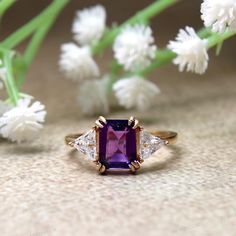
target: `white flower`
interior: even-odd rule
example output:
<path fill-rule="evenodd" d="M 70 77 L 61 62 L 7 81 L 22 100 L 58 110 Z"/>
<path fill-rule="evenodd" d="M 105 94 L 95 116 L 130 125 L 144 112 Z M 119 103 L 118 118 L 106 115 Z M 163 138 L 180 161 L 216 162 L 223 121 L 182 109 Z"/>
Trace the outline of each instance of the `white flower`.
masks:
<path fill-rule="evenodd" d="M 113 90 L 118 101 L 120 105 L 121 105 L 128 109 L 130 108 L 135 107 L 139 110 L 147 110 L 154 103 L 155 99 L 155 98 L 160 91 L 158 87 L 153 83 L 141 77 L 135 76 L 137 77 L 125 78 L 120 80 L 116 82 L 113 86 Z"/>
<path fill-rule="evenodd" d="M 109 109 L 109 106 L 107 94 L 107 81 L 105 77 L 104 79 L 100 80 L 90 80 L 86 81 L 80 85 L 79 90 L 78 102 L 81 109 L 81 112 L 86 115 L 100 114 L 104 114 L 108 113 Z"/>
<path fill-rule="evenodd" d="M 91 55 L 90 48 L 88 47 L 78 47 L 76 44 L 72 43 L 66 43 L 68 44 L 63 44 L 61 48 L 62 51 L 59 63 L 61 69 L 65 74 L 67 78 L 77 81 L 80 81 L 86 78 L 91 78 L 99 76 L 99 69 L 96 63 L 92 57 Z"/>
<path fill-rule="evenodd" d="M 105 26 L 106 20 L 106 12 L 103 6 L 99 5 L 92 7 L 77 12 L 76 18 L 74 22 L 72 27 L 72 31 L 74 34 L 74 39 L 81 45 L 91 45 L 94 40 L 99 40 L 102 36 L 104 32 L 106 25 Z"/>
<path fill-rule="evenodd" d="M 202 4 L 201 5 L 201 11 L 202 15 L 201 17 L 203 20 L 206 27 L 212 27 L 212 31 L 222 33 L 226 31 L 226 29 L 233 30 L 231 29 L 236 29 L 236 0 L 204 0 Z"/>
<path fill-rule="evenodd" d="M 0 79 L 3 80 L 7 77 L 6 76 L 7 71 L 5 67 L 0 67 Z"/>
<path fill-rule="evenodd" d="M 185 30 L 181 29 L 180 30 L 176 38 L 176 41 L 170 41 L 168 47 L 171 50 L 177 54 L 177 56 L 173 61 L 174 64 L 179 65 L 179 70 L 182 72 L 187 66 L 187 71 L 196 72 L 194 73 L 202 74 L 206 71 L 208 64 L 208 59 L 209 59 L 207 51 L 207 40 L 202 40 L 196 33 L 193 28 L 189 27 L 186 27 Z"/>
<path fill-rule="evenodd" d="M 9 104 L 1 100 L 0 101 L 0 116 L 1 116 L 6 112 L 12 108 L 13 107 Z"/>
<path fill-rule="evenodd" d="M 45 119 L 46 113 L 44 105 L 37 101 L 30 105 L 31 99 L 22 99 L 18 101 L 17 106 L 4 113 L 0 120 L 0 133 L 4 138 L 8 138 L 12 141 L 16 141 L 19 142 L 33 140 L 37 135 L 39 130 L 43 128 L 42 124 Z"/>
<path fill-rule="evenodd" d="M 119 64 L 123 65 L 125 70 L 130 71 L 142 70 L 150 64 L 151 60 L 155 57 L 156 47 L 153 43 L 154 43 L 154 39 L 152 35 L 152 31 L 150 27 L 142 25 L 137 25 L 133 26 L 129 26 L 125 27 L 122 31 L 117 37 L 114 43 L 113 48 L 114 52 L 114 56 L 117 60 Z"/>
<path fill-rule="evenodd" d="M 1 81 L 4 81 L 6 77 L 6 72 L 7 72 L 5 67 L 0 67 L 0 89 L 4 88 L 3 87 L 3 82 Z M 2 64 L 1 60 L 0 62 L 0 66 Z"/>

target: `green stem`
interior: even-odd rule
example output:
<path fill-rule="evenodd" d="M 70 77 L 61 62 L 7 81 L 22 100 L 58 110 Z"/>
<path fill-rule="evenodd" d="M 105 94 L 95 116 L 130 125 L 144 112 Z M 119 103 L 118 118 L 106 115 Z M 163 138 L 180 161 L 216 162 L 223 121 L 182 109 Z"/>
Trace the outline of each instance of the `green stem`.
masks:
<path fill-rule="evenodd" d="M 0 3 L 0 17 L 2 17 L 7 10 L 17 1 L 15 0 L 1 0 Z"/>
<path fill-rule="evenodd" d="M 11 52 L 9 51 L 4 51 L 3 57 L 3 61 L 4 67 L 5 67 L 7 71 L 6 78 L 4 80 L 7 91 L 9 96 L 12 103 L 12 104 L 16 105 L 18 100 L 19 96 L 18 90 L 13 77 L 12 64 Z"/>
<path fill-rule="evenodd" d="M 25 73 L 35 56 L 42 42 L 49 30 L 51 28 L 55 21 L 58 15 L 63 7 L 63 5 L 61 5 L 61 8 L 56 8 L 54 13 L 51 17 L 46 19 L 44 25 L 41 26 L 36 32 L 33 36 L 28 46 L 27 47 L 23 56 L 23 60 L 26 66 L 24 69 L 23 73 L 21 74 L 17 80 L 17 84 L 19 89 L 23 84 L 25 79 Z"/>
<path fill-rule="evenodd" d="M 24 61 L 27 65 L 28 66 L 31 62 L 35 56 L 39 47 L 48 31 L 51 26 L 53 22 L 50 22 L 50 24 L 44 25 L 38 29 L 34 35 L 33 35 L 32 39 L 27 47 L 23 56 Z"/>
<path fill-rule="evenodd" d="M 3 57 L 4 65 L 7 70 L 7 75 L 5 81 L 5 85 L 11 102 L 16 105 L 19 98 L 19 87 L 23 84 L 24 80 L 25 74 L 37 51 L 43 39 L 50 28 L 54 22 L 56 18 L 60 12 L 69 1 L 70 0 L 54 0 L 44 11 L 25 25 L 11 35 L 7 38 L 0 44 L 0 48 L 3 48 Z M 10 53 L 12 53 L 4 48 L 10 49 L 14 47 L 20 43 L 34 32 L 36 30 L 37 30 L 27 48 L 24 56 L 21 60 L 25 65 L 24 69 L 22 69 L 21 73 L 18 73 L 18 85 L 14 79 L 13 74 L 12 59 Z"/>
<path fill-rule="evenodd" d="M 15 47 L 16 46 L 32 34 L 41 24 L 45 22 L 45 19 L 47 19 L 57 12 L 59 12 L 68 2 L 69 4 L 69 0 L 54 0 L 44 11 L 26 24 L 16 31 L 6 38 L 1 44 L 2 47 L 8 48 L 10 49 Z"/>
<path fill-rule="evenodd" d="M 140 22 L 146 21 L 157 15 L 163 11 L 167 8 L 175 4 L 181 0 L 160 0 L 154 2 L 144 9 L 137 13 L 118 27 L 113 29 L 106 34 L 100 42 L 95 45 L 92 49 L 93 54 L 99 54 L 107 47 L 111 44 L 112 44 L 115 38 L 126 25 L 132 25 L 137 23 Z"/>
<path fill-rule="evenodd" d="M 148 74 L 157 68 L 165 64 L 167 64 L 173 60 L 176 56 L 176 54 L 170 50 L 168 49 L 157 50 L 156 56 L 153 62 L 146 68 L 139 73 L 137 73 L 141 76 L 144 76 Z"/>
<path fill-rule="evenodd" d="M 110 65 L 111 71 L 109 75 L 109 80 L 107 88 L 108 92 L 111 92 L 112 90 L 112 86 L 117 79 L 117 75 L 119 72 L 120 71 L 121 71 L 123 67 L 114 60 L 113 60 Z"/>
<path fill-rule="evenodd" d="M 38 30 L 34 35 L 31 41 L 27 47 L 25 52 L 22 58 L 21 59 L 24 64 L 24 68 L 18 73 L 17 80 L 17 86 L 19 90 L 22 86 L 25 80 L 25 75 L 29 67 L 29 66 L 36 54 L 38 49 L 50 27 L 51 24 L 47 24 L 38 29 Z"/>
<path fill-rule="evenodd" d="M 25 80 L 25 75 L 29 67 L 29 66 L 36 54 L 38 49 L 50 27 L 51 24 L 47 24 L 38 29 L 32 38 L 29 44 L 26 49 L 24 54 L 21 58 L 21 60 L 24 64 L 24 67 L 18 72 L 17 79 L 17 86 L 19 90 L 22 86 Z"/>
<path fill-rule="evenodd" d="M 212 48 L 213 47 L 220 43 L 233 36 L 236 35 L 236 30 L 232 30 L 234 31 L 230 31 L 223 33 L 225 34 L 217 34 L 219 33 L 211 34 L 213 35 L 209 37 L 208 40 L 208 48 Z"/>
<path fill-rule="evenodd" d="M 210 29 L 208 28 L 203 28 L 205 27 L 201 28 L 202 29 L 198 30 L 198 33 L 197 33 L 199 37 L 203 39 L 208 37 L 212 35 L 212 33 Z"/>

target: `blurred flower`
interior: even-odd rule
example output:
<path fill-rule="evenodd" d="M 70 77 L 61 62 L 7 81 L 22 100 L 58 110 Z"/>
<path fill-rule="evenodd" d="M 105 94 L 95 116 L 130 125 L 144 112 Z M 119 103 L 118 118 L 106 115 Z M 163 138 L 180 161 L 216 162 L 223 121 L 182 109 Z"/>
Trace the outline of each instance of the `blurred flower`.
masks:
<path fill-rule="evenodd" d="M 18 101 L 17 106 L 4 113 L 0 120 L 0 133 L 4 138 L 8 138 L 12 141 L 22 142 L 23 141 L 32 141 L 36 136 L 39 130 L 43 127 L 42 124 L 45 119 L 46 113 L 44 105 L 37 101 L 30 105 L 31 99 L 22 99 Z"/>
<path fill-rule="evenodd" d="M 72 31 L 74 34 L 74 39 L 81 45 L 91 45 L 94 40 L 99 40 L 102 36 L 104 32 L 106 25 L 105 26 L 106 20 L 106 12 L 103 6 L 99 5 L 92 7 L 77 12 L 76 18 L 74 22 L 72 27 Z"/>
<path fill-rule="evenodd" d="M 180 30 L 176 38 L 176 41 L 170 41 L 168 47 L 171 50 L 177 54 L 177 56 L 173 61 L 174 64 L 179 65 L 179 70 L 182 72 L 187 66 L 187 71 L 191 71 L 199 74 L 203 74 L 206 70 L 208 65 L 208 60 L 209 58 L 207 52 L 207 40 L 202 40 L 196 33 L 193 28 L 189 27 L 186 27 L 185 30 L 181 29 Z"/>
<path fill-rule="evenodd" d="M 61 51 L 62 51 L 59 63 L 61 69 L 65 74 L 67 78 L 77 81 L 80 81 L 86 78 L 96 77 L 99 76 L 99 69 L 96 63 L 92 57 L 91 52 L 89 47 L 78 47 L 76 44 L 72 43 L 62 44 Z"/>
<path fill-rule="evenodd" d="M 202 4 L 201 5 L 201 11 L 202 15 L 201 17 L 203 20 L 206 27 L 212 27 L 212 31 L 214 32 L 218 32 L 223 33 L 228 28 L 231 30 L 236 28 L 236 0 L 204 0 Z"/>
<path fill-rule="evenodd" d="M 153 83 L 141 77 L 135 76 L 136 77 L 126 78 L 122 79 L 116 82 L 113 86 L 113 90 L 118 101 L 120 105 L 121 105 L 128 109 L 134 107 L 135 107 L 139 110 L 145 110 L 149 108 L 153 103 L 155 100 L 155 98 L 160 91 L 158 87 Z"/>
<path fill-rule="evenodd" d="M 6 112 L 12 108 L 13 107 L 9 104 L 1 100 L 0 101 L 0 116 L 1 116 Z"/>
<path fill-rule="evenodd" d="M 3 85 L 2 81 L 4 81 L 6 77 L 6 72 L 7 72 L 5 67 L 1 67 L 0 70 L 0 89 L 4 88 L 3 87 Z M 0 60 L 0 65 L 2 63 Z"/>
<path fill-rule="evenodd" d="M 119 64 L 123 65 L 125 70 L 130 71 L 142 70 L 149 65 L 151 60 L 155 57 L 156 47 L 153 43 L 154 43 L 154 39 L 152 35 L 152 31 L 150 27 L 142 25 L 137 25 L 133 26 L 129 26 L 125 27 L 122 31 L 117 37 L 114 43 L 113 48 L 114 52 L 114 56 L 117 60 Z"/>
<path fill-rule="evenodd" d="M 79 88 L 79 92 L 78 101 L 82 113 L 86 115 L 100 114 L 104 114 L 108 113 L 109 109 L 108 99 L 107 94 L 107 81 L 105 77 L 104 79 L 98 80 L 88 80 L 81 84 Z"/>
<path fill-rule="evenodd" d="M 0 67 L 0 79 L 3 80 L 7 77 L 6 76 L 7 71 L 5 67 Z"/>

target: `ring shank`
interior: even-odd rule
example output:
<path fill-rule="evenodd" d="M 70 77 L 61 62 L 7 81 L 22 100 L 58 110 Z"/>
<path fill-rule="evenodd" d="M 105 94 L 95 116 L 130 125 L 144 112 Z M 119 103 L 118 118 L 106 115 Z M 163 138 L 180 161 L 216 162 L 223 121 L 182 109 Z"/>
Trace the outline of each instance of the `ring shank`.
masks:
<path fill-rule="evenodd" d="M 155 132 L 151 132 L 151 134 L 162 139 L 163 140 L 168 142 L 168 144 L 174 144 L 176 142 L 178 134 L 176 132 L 170 131 L 153 131 Z M 65 137 L 65 141 L 66 145 L 73 146 L 76 139 L 82 135 L 83 135 L 83 133 L 80 133 L 76 134 L 70 134 Z"/>
<path fill-rule="evenodd" d="M 176 143 L 178 134 L 176 133 L 178 132 L 168 131 L 153 131 L 155 132 L 151 132 L 151 134 L 162 139 L 163 140 L 168 142 L 168 144 L 172 144 Z"/>

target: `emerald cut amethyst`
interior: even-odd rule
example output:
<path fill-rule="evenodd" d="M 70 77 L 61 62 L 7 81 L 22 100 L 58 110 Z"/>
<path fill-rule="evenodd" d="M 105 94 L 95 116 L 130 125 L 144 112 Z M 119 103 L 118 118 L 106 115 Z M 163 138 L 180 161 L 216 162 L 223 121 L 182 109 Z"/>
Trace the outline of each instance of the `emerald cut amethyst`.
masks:
<path fill-rule="evenodd" d="M 128 120 L 108 120 L 104 127 L 99 129 L 99 157 L 100 163 L 106 167 L 106 169 L 129 169 L 130 162 L 136 161 L 137 157 L 136 134 L 136 130 L 131 127 L 128 123 Z"/>

